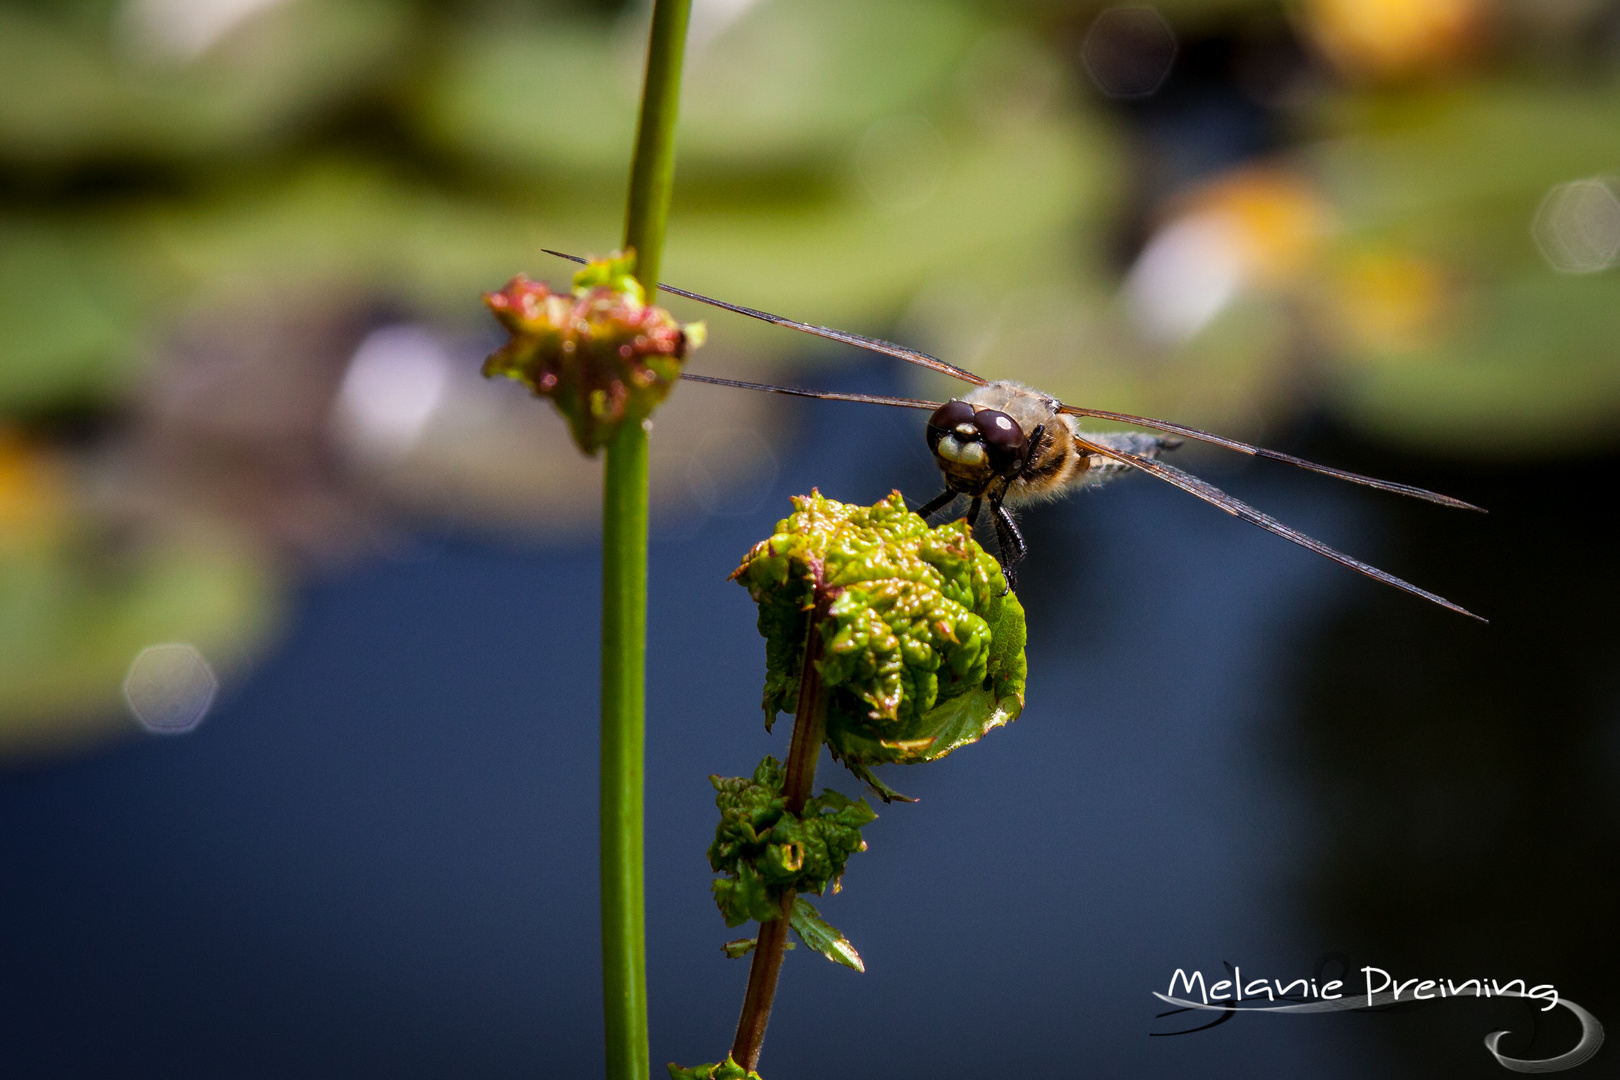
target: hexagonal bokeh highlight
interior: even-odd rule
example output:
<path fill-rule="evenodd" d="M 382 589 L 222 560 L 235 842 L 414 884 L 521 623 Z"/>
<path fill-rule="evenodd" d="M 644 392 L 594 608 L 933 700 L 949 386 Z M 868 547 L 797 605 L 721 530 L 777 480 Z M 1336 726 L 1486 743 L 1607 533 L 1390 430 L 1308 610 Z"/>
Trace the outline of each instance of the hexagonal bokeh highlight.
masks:
<path fill-rule="evenodd" d="M 1566 273 L 1593 273 L 1613 265 L 1620 256 L 1620 198 L 1616 194 L 1613 181 L 1601 178 L 1587 178 L 1555 186 L 1545 196 L 1533 220 L 1532 235 L 1544 258 L 1556 270 Z"/>
<path fill-rule="evenodd" d="M 1126 5 L 1105 9 L 1093 22 L 1082 45 L 1082 61 L 1091 80 L 1104 95 L 1117 99 L 1145 98 L 1157 92 L 1169 75 L 1179 49 L 1173 29 L 1154 7 L 1143 5 Z"/>
<path fill-rule="evenodd" d="M 124 697 L 131 712 L 144 729 L 154 734 L 182 734 L 194 730 L 206 716 L 219 689 L 218 679 L 208 662 L 194 646 L 182 643 L 153 644 L 141 650 L 131 663 L 123 685 Z"/>

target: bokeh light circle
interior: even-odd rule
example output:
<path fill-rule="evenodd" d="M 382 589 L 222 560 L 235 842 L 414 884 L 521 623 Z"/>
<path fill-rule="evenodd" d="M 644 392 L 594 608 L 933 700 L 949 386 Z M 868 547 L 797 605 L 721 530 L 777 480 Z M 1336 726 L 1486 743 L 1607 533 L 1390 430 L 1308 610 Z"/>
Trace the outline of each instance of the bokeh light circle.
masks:
<path fill-rule="evenodd" d="M 206 716 L 218 692 L 219 682 L 211 666 L 193 645 L 182 643 L 162 643 L 143 648 L 132 661 L 123 684 L 123 694 L 130 711 L 143 728 L 154 734 L 183 734 L 194 730 Z"/>
<path fill-rule="evenodd" d="M 1620 201 L 1611 182 L 1601 178 L 1587 178 L 1555 186 L 1545 196 L 1533 220 L 1532 234 L 1544 258 L 1554 269 L 1566 273 L 1593 273 L 1613 265 L 1620 254 Z"/>

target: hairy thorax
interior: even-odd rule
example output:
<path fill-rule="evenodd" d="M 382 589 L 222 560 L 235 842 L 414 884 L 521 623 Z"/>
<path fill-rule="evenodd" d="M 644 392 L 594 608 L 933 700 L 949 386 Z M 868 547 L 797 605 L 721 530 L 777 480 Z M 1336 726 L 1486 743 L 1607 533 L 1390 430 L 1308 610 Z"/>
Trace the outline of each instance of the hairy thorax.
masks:
<path fill-rule="evenodd" d="M 1025 385 L 1007 380 L 999 380 L 973 390 L 962 399 L 971 404 L 1003 412 L 1019 424 L 1027 438 L 1032 438 L 1037 429 L 1042 429 L 1041 441 L 1027 469 L 1008 487 L 1007 500 L 1011 504 L 1054 498 L 1084 473 L 1090 463 L 1091 455 L 1077 451 L 1073 418 L 1057 412 L 1058 400 Z"/>

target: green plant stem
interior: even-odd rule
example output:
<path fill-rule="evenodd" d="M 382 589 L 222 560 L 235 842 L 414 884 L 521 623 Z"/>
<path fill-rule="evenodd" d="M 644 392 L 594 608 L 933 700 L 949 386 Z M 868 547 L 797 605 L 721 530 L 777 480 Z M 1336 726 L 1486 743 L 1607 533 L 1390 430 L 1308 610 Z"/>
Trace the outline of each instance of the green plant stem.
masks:
<path fill-rule="evenodd" d="M 792 814 L 800 814 L 810 796 L 825 731 L 827 696 L 817 665 L 824 645 L 819 624 L 825 619 L 832 599 L 821 578 L 821 568 L 816 566 L 815 604 L 810 619 L 793 730 L 785 770 L 783 791 L 785 808 Z M 790 889 L 784 891 L 779 918 L 760 924 L 742 1010 L 731 1054 L 735 1061 L 749 1071 L 757 1068 L 786 946 L 795 892 Z"/>
<path fill-rule="evenodd" d="M 624 247 L 634 249 L 637 256 L 636 274 L 650 301 L 655 297 L 674 175 L 675 147 L 679 89 L 691 0 L 656 0 L 653 13 L 641 110 L 629 190 Z"/>
<path fill-rule="evenodd" d="M 648 492 L 648 438 L 643 425 L 624 425 L 606 449 L 603 510 L 602 727 L 599 824 L 606 1073 L 608 1080 L 648 1080 L 650 1073 L 647 1015 L 644 877 L 644 697 L 646 621 Z M 638 252 L 636 275 L 649 298 L 655 297 L 674 169 L 674 141 L 681 69 L 691 0 L 656 0 L 650 34 L 641 113 L 629 192 L 624 246 Z"/>
<path fill-rule="evenodd" d="M 645 947 L 643 827 L 644 757 L 644 679 L 648 508 L 646 432 L 638 425 L 624 425 L 607 450 L 604 490 L 600 823 L 601 916 L 607 1073 L 609 1080 L 647 1080 L 649 1073 Z"/>

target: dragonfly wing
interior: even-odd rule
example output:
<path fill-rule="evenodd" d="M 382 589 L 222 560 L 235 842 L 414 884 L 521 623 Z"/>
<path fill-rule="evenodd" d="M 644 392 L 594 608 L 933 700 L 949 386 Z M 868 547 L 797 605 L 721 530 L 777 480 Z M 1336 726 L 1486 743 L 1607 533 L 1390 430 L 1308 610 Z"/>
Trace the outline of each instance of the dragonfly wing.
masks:
<path fill-rule="evenodd" d="M 823 400 L 856 402 L 908 408 L 932 410 L 938 409 L 941 403 L 901 397 L 810 390 L 721 378 L 683 372 L 681 378 L 685 380 L 714 385 Z"/>
<path fill-rule="evenodd" d="M 1098 442 L 1087 436 L 1076 436 L 1076 443 L 1094 453 L 1114 458 L 1167 482 L 1239 518 L 1369 577 L 1479 621 L 1487 621 L 1455 603 L 1351 557 L 1290 527 L 1194 476 L 1158 460 Z"/>
<path fill-rule="evenodd" d="M 987 380 L 973 373 L 925 353 L 883 340 L 797 321 L 755 309 L 730 303 L 661 283 L 659 290 L 770 323 L 901 359 L 975 385 L 985 385 Z M 587 261 L 583 258 L 543 248 L 546 253 L 581 264 Z"/>
<path fill-rule="evenodd" d="M 1141 433 L 1123 432 L 1092 433 L 1082 431 L 1079 436 L 1086 441 L 1138 456 L 1156 459 L 1164 450 L 1173 450 L 1182 443 L 1180 439 Z M 1121 459 L 1100 454 L 1092 454 L 1086 468 L 1067 486 L 1074 488 L 1085 488 L 1097 486 L 1136 470 L 1134 466 Z"/>
<path fill-rule="evenodd" d="M 1060 404 L 1058 411 L 1066 414 L 1114 421 L 1153 429 L 1212 444 L 1252 456 L 1284 463 L 1357 484 L 1458 508 L 1484 512 L 1482 508 L 1458 499 L 1413 486 L 1378 479 L 1318 464 L 1291 455 L 1269 450 L 1187 426 L 1150 418 L 1115 412 Z"/>

